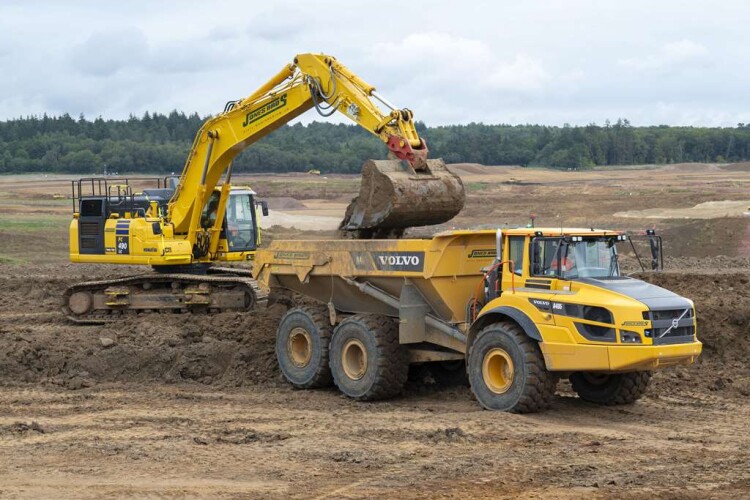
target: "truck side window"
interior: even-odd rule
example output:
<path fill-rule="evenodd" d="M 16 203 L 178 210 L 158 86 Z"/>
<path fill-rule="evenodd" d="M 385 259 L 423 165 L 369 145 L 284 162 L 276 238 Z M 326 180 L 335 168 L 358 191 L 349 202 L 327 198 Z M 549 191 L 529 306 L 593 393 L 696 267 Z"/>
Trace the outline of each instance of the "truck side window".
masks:
<path fill-rule="evenodd" d="M 558 270 L 557 259 L 560 243 L 559 239 L 535 239 L 530 247 L 532 264 L 530 274 L 533 276 L 555 276 Z"/>
<path fill-rule="evenodd" d="M 509 239 L 509 259 L 513 261 L 514 270 L 513 270 L 516 275 L 521 275 L 523 267 L 524 247 L 525 236 L 511 236 Z"/>

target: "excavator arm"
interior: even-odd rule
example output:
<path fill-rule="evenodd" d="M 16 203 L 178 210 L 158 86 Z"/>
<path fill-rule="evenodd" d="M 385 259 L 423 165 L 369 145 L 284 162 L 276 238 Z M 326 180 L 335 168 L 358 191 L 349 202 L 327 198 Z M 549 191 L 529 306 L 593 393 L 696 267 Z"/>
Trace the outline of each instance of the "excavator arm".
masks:
<path fill-rule="evenodd" d="M 367 83 L 331 56 L 319 54 L 300 54 L 288 65 L 252 94 L 243 99 L 228 103 L 224 112 L 208 120 L 197 133 L 177 188 L 169 204 L 167 223 L 171 224 L 176 235 L 186 235 L 197 250 L 196 259 L 215 252 L 230 188 L 232 159 L 246 147 L 314 107 L 322 116 L 328 116 L 338 111 L 381 139 L 396 158 L 404 160 L 407 165 L 400 165 L 400 161 L 391 162 L 379 170 L 387 172 L 384 183 L 390 184 L 422 178 L 421 189 L 412 190 L 420 197 L 431 196 L 423 188 L 429 184 L 437 186 L 444 177 L 450 177 L 455 187 L 444 197 L 455 201 L 449 212 L 455 215 L 463 205 L 463 187 L 459 179 L 432 160 L 427 160 L 427 147 L 416 131 L 411 110 L 397 108 L 376 93 L 375 87 Z M 200 225 L 201 212 L 214 188 L 225 174 L 215 225 L 206 234 Z M 361 208 L 355 211 L 358 221 L 348 223 L 358 229 L 378 223 L 379 213 L 369 221 Z M 374 99 L 389 108 L 388 114 L 381 112 Z M 373 186 L 368 184 L 367 189 L 372 196 Z M 368 202 L 359 195 L 360 204 Z"/>

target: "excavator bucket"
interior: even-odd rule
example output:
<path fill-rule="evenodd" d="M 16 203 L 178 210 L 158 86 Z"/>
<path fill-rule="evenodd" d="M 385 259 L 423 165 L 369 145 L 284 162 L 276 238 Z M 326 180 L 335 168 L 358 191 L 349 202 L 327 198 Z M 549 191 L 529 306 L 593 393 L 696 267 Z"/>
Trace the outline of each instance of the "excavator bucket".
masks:
<path fill-rule="evenodd" d="M 464 186 L 460 178 L 448 170 L 442 159 L 427 160 L 424 169 L 417 171 L 404 162 L 397 160 L 368 160 L 363 164 L 360 192 L 347 208 L 346 215 L 340 226 L 341 233 L 358 238 L 377 238 L 400 237 L 406 228 L 439 224 L 448 221 L 458 214 L 464 206 L 465 198 Z"/>

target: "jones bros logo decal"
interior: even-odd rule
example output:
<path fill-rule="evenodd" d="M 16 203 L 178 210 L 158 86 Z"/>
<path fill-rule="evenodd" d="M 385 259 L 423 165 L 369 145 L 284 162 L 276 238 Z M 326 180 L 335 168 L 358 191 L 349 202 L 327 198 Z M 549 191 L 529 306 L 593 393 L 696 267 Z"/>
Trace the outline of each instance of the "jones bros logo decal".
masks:
<path fill-rule="evenodd" d="M 371 252 L 376 266 L 380 270 L 422 272 L 424 267 L 424 252 Z"/>

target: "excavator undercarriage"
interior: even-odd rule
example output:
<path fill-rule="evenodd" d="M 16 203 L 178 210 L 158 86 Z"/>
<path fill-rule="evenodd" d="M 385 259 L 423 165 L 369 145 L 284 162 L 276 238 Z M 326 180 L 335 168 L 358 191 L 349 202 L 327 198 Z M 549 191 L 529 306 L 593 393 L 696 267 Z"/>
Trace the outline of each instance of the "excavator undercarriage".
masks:
<path fill-rule="evenodd" d="M 122 317 L 146 313 L 214 313 L 232 311 L 248 311 L 266 306 L 268 295 L 252 277 L 250 270 L 235 268 L 211 267 L 206 269 L 204 274 L 182 273 L 153 273 L 114 279 L 78 283 L 65 290 L 63 310 L 67 317 L 75 322 L 97 324 L 116 320 Z"/>

